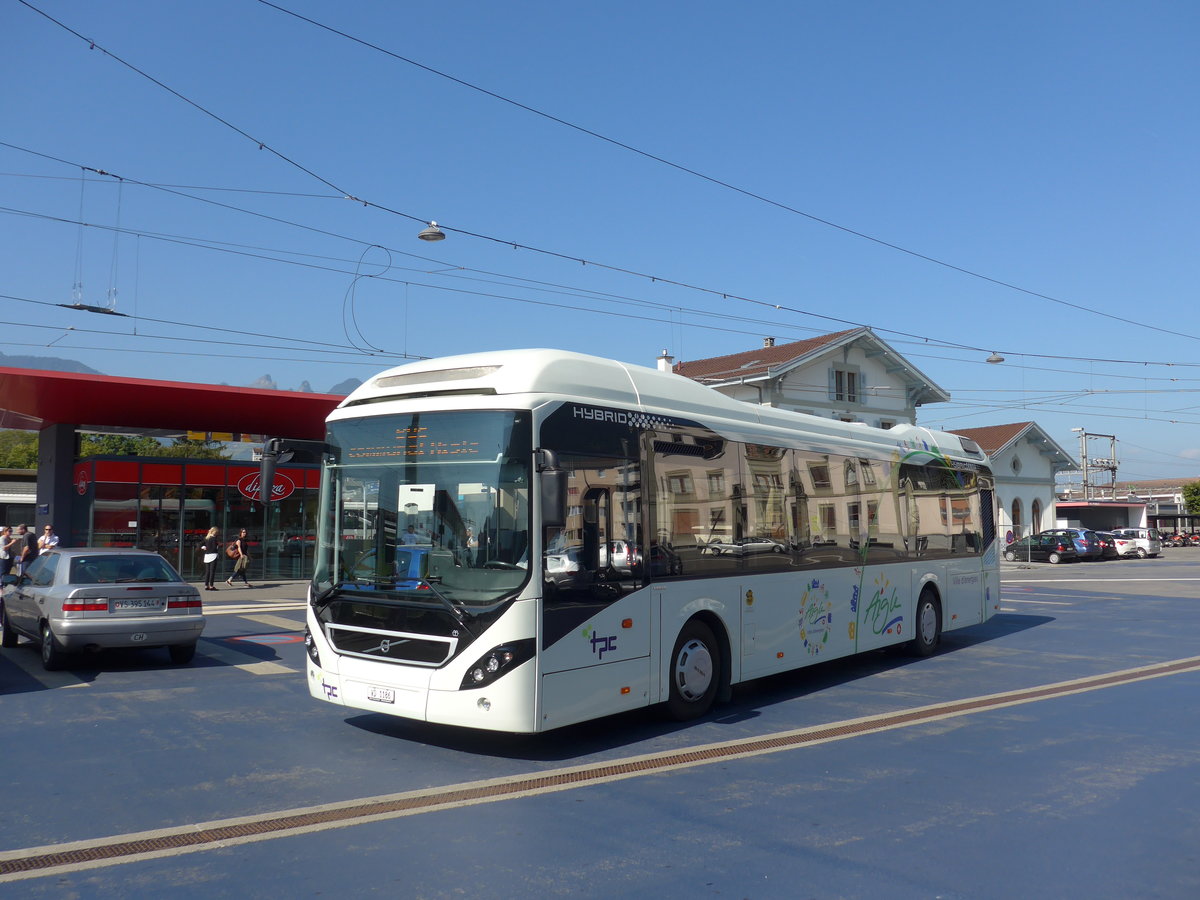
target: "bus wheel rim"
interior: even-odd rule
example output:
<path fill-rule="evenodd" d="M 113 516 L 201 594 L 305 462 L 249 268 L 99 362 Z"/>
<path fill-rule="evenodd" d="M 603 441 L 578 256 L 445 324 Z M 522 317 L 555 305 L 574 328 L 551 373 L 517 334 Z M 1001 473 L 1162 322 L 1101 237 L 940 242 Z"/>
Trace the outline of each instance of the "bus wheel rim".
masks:
<path fill-rule="evenodd" d="M 713 672 L 712 658 L 709 650 L 703 642 L 693 639 L 684 644 L 675 660 L 674 673 L 675 683 L 682 698 L 690 702 L 701 699 L 707 692 L 711 684 Z"/>
<path fill-rule="evenodd" d="M 927 642 L 933 641 L 936 635 L 937 623 L 937 613 L 932 603 L 924 603 L 921 610 L 920 629 L 922 638 Z"/>

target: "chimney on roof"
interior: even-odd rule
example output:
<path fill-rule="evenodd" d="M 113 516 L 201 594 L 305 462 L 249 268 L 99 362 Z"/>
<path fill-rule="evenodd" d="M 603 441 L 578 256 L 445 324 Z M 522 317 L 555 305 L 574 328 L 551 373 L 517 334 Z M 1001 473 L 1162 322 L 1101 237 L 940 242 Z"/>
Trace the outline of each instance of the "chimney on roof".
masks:
<path fill-rule="evenodd" d="M 661 354 L 657 359 L 657 369 L 660 371 L 669 372 L 673 372 L 673 365 L 674 359 L 664 347 Z"/>
<path fill-rule="evenodd" d="M 775 337 L 763 337 L 763 348 L 770 348 L 775 346 Z"/>

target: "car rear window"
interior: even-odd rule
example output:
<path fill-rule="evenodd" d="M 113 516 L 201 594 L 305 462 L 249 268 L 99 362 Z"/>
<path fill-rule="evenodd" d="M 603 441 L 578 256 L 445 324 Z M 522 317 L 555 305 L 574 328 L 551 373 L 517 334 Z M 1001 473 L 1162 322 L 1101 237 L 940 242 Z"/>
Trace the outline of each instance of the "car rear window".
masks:
<path fill-rule="evenodd" d="M 83 556 L 73 558 L 71 562 L 69 584 L 76 585 L 139 582 L 177 582 L 181 580 L 171 567 L 161 558 L 152 556 L 126 556 L 106 554 L 102 556 L 91 557 Z"/>

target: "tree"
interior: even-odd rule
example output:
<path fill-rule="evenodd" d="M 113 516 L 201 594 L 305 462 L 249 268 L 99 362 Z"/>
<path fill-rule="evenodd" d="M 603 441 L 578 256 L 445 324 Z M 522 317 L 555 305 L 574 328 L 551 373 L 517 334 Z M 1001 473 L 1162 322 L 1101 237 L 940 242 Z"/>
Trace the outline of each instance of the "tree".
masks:
<path fill-rule="evenodd" d="M 136 436 L 111 434 L 81 436 L 79 456 L 108 455 L 156 456 L 162 455 L 163 446 L 155 439 L 148 436 Z"/>
<path fill-rule="evenodd" d="M 15 430 L 2 430 L 0 434 L 0 468 L 29 469 L 36 469 L 38 465 L 38 432 Z"/>
<path fill-rule="evenodd" d="M 1200 514 L 1200 481 L 1196 481 L 1183 485 L 1182 490 L 1183 499 L 1186 512 L 1193 515 Z"/>
<path fill-rule="evenodd" d="M 158 455 L 169 457 L 222 460 L 229 458 L 222 444 L 216 442 L 204 440 L 194 440 L 180 437 L 175 438 L 171 446 L 161 447 Z"/>

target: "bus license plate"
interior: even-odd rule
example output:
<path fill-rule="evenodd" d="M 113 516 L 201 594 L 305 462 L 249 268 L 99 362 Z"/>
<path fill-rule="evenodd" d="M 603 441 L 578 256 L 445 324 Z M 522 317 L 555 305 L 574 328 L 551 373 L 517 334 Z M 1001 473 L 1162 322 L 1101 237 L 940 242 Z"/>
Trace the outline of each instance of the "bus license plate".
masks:
<path fill-rule="evenodd" d="M 368 699 L 377 702 L 390 704 L 394 704 L 395 700 L 395 693 L 394 689 L 375 686 L 370 686 L 368 690 Z"/>

